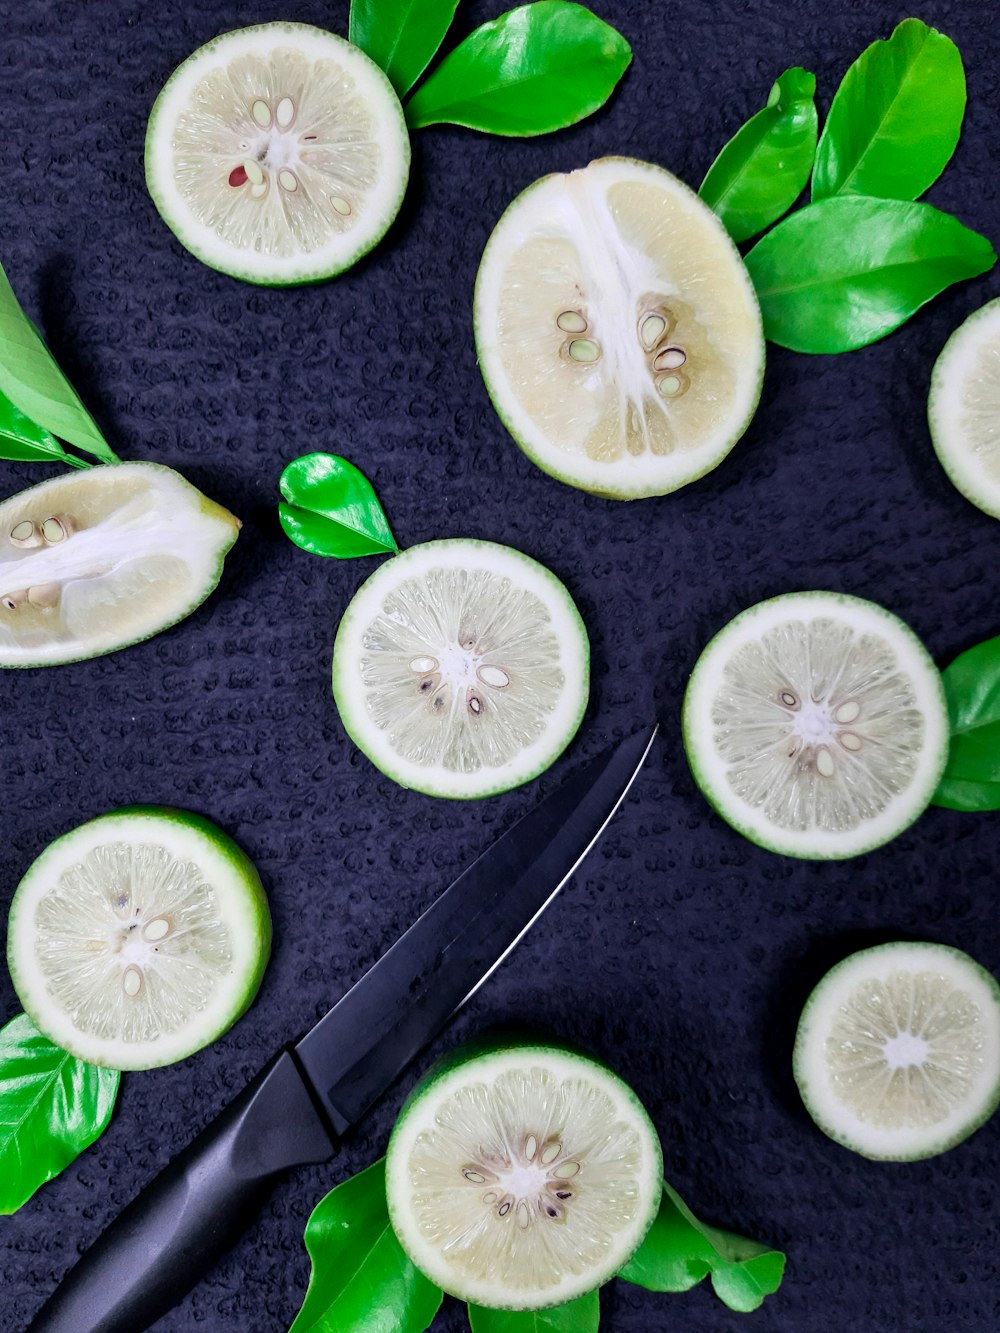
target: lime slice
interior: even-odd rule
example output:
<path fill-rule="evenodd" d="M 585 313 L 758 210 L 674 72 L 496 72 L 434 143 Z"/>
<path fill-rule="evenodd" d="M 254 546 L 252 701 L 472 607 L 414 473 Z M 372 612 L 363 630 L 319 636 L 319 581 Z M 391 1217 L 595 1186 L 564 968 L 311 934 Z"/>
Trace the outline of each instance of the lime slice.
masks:
<path fill-rule="evenodd" d="M 875 604 L 829 591 L 781 595 L 745 610 L 715 636 L 699 658 L 688 685 L 683 708 L 683 739 L 694 776 L 708 799 L 731 824 L 752 841 L 782 854 L 817 859 L 852 857 L 889 841 L 916 819 L 930 801 L 947 759 L 949 727 L 941 677 L 923 646 L 906 624 Z"/>
<path fill-rule="evenodd" d="M 96 467 L 51 479 L 0 503 L 0 667 L 27 667 L 63 663 L 104 654 L 147 638 L 182 619 L 203 602 L 219 582 L 225 556 L 237 537 L 240 522 L 170 469 L 150 462 Z"/>
<path fill-rule="evenodd" d="M 570 174 L 548 175 L 524 191 L 507 209 L 487 244 L 476 283 L 474 324 L 479 361 L 493 404 L 517 443 L 543 470 L 574 486 L 614 498 L 628 499 L 673 491 L 713 469 L 746 430 L 761 392 L 765 346 L 758 303 L 745 266 L 719 219 L 678 179 L 658 167 L 625 158 L 604 158 Z"/>
<path fill-rule="evenodd" d="M 1000 518 L 1000 297 L 973 313 L 950 337 L 936 362 L 932 375 L 928 409 L 931 436 L 939 458 L 955 487 L 974 504 L 992 516 Z"/>
<path fill-rule="evenodd" d="M 1000 1101 L 1000 988 L 994 978 L 968 955 L 950 947 L 929 943 L 893 943 L 855 953 L 830 971 L 813 991 L 803 1011 L 794 1048 L 794 1074 L 808 1111 L 822 1131 L 848 1148 L 872 1159 L 906 1161 L 934 1156 L 960 1143 L 992 1114 Z"/>
<path fill-rule="evenodd" d="M 630 1087 L 595 1060 L 553 1046 L 513 1046 L 452 1059 L 410 1095 L 392 1132 L 385 1164 L 389 1213 L 397 1237 L 415 1265 L 433 1282 L 455 1297 L 486 1307 L 525 1310 L 557 1305 L 592 1291 L 612 1277 L 637 1249 L 657 1213 L 662 1189 L 662 1156 L 655 1128 Z"/>
<path fill-rule="evenodd" d="M 182 1059 L 215 1040 L 246 1010 L 257 992 L 270 951 L 271 925 L 268 906 L 257 872 L 242 851 L 216 826 L 192 813 L 156 807 L 130 807 L 98 817 L 55 840 L 31 866 L 14 893 L 8 927 L 8 964 L 22 1007 L 48 1039 L 89 1063 L 125 1070 L 156 1067 Z"/>
<path fill-rule="evenodd" d="M 350 603 L 336 637 L 333 658 L 333 692 L 347 732 L 378 768 L 402 785 L 437 797 L 476 798 L 500 792 L 530 780 L 550 765 L 571 740 L 580 723 L 588 699 L 589 649 L 585 628 L 565 586 L 543 566 L 509 547 L 473 540 L 449 540 L 424 543 L 388 560 L 368 579 Z"/>
<path fill-rule="evenodd" d="M 276 285 L 318 281 L 346 270 L 380 240 L 400 208 L 409 172 L 410 146 L 401 106 L 385 74 L 358 48 L 334 35 L 302 23 L 274 22 L 222 34 L 194 53 L 171 75 L 151 110 L 145 152 L 147 186 L 162 217 L 183 245 L 207 265 L 252 283 Z"/>

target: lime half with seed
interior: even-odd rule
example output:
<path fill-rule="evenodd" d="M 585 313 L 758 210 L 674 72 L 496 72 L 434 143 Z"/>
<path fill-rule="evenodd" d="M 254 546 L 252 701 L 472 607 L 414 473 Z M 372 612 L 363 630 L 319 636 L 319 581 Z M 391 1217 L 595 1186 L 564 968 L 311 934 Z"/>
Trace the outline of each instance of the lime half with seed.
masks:
<path fill-rule="evenodd" d="M 179 66 L 158 96 L 150 114 L 145 153 L 147 186 L 160 214 L 182 244 L 207 265 L 247 281 L 267 285 L 303 283 L 329 278 L 352 265 L 381 239 L 400 208 L 409 172 L 410 146 L 402 108 L 385 74 L 358 48 L 331 33 L 300 23 L 274 22 L 225 33 L 198 50 Z"/>
<path fill-rule="evenodd" d="M 933 1156 L 958 1144 L 992 1115 L 1000 1101 L 1000 988 L 994 978 L 963 951 L 934 943 L 893 943 L 855 953 L 830 971 L 815 988 L 803 1011 L 795 1044 L 794 1073 L 806 1106 L 819 1127 L 834 1140 L 868 1158 L 903 1162 Z"/>
<path fill-rule="evenodd" d="M 125 1070 L 156 1067 L 184 1058 L 218 1038 L 246 1010 L 257 992 L 270 951 L 271 925 L 267 901 L 254 866 L 236 844 L 209 821 L 188 812 L 157 807 L 131 807 L 101 816 L 60 837 L 32 864 L 15 892 L 9 916 L 7 956 L 13 983 L 25 1012 L 51 1041 L 89 1063 Z"/>
<path fill-rule="evenodd" d="M 971 502 L 990 515 L 1000 518 L 1000 297 L 973 313 L 948 340 L 933 369 L 928 407 L 929 424 L 936 453 L 952 482 Z"/>
<path fill-rule="evenodd" d="M 525 190 L 507 209 L 486 246 L 476 284 L 474 323 L 479 362 L 495 408 L 518 444 L 543 470 L 572 485 L 610 497 L 627 499 L 671 492 L 715 468 L 746 430 L 760 395 L 764 364 L 762 321 L 754 290 L 741 257 L 716 215 L 684 184 L 657 166 L 625 158 L 605 158 L 570 174 L 549 175 Z"/>

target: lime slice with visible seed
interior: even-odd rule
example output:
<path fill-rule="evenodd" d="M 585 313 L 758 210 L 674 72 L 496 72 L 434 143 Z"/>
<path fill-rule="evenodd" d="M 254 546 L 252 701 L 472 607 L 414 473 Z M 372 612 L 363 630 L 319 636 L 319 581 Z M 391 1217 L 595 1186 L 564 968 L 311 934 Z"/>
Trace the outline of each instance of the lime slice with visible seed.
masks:
<path fill-rule="evenodd" d="M 555 760 L 576 733 L 588 700 L 589 650 L 585 628 L 565 586 L 543 566 L 511 548 L 475 540 L 446 540 L 413 547 L 383 564 L 359 590 L 344 615 L 333 649 L 333 692 L 347 732 L 375 765 L 401 785 L 439 797 L 476 798 L 507 790 L 538 775 Z"/>
<path fill-rule="evenodd" d="M 941 678 L 923 645 L 901 620 L 869 601 L 829 592 L 804 592 L 777 597 L 745 610 L 716 635 L 699 658 L 688 685 L 683 708 L 683 739 L 694 776 L 708 799 L 735 828 L 753 841 L 781 854 L 818 859 L 850 857 L 884 844 L 910 825 L 929 803 L 947 760 L 949 725 Z"/>
<path fill-rule="evenodd" d="M 474 320 L 479 362 L 494 406 L 517 443 L 543 470 L 572 485 L 610 497 L 627 499 L 671 492 L 714 469 L 745 431 L 759 399 L 764 365 L 764 339 L 757 300 L 745 266 L 719 219 L 678 179 L 658 167 L 625 158 L 605 158 L 571 174 L 546 176 L 521 194 L 507 209 L 488 242 L 477 277 Z"/>
<path fill-rule="evenodd" d="M 486 1307 L 525 1310 L 557 1305 L 587 1293 L 609 1280 L 637 1249 L 657 1213 L 662 1189 L 662 1156 L 655 1129 L 631 1088 L 599 1062 L 559 1048 L 541 1045 L 509 1047 L 451 1059 L 412 1094 L 400 1114 L 390 1140 L 386 1162 L 387 1197 L 392 1225 L 409 1258 L 429 1279 L 455 1297 Z"/>
<path fill-rule="evenodd" d="M 794 1052 L 794 1072 L 804 1103 L 819 1127 L 839 1143 L 871 1159 L 903 1161 L 927 1158 L 955 1146 L 981 1125 L 1000 1104 L 1000 988 L 994 978 L 968 955 L 950 947 L 929 943 L 893 943 L 855 953 L 830 971 L 812 992 L 801 1016 Z"/>
<path fill-rule="evenodd" d="M 157 98 L 150 115 L 145 154 L 147 184 L 158 211 L 182 244 L 207 265 L 247 281 L 271 286 L 328 279 L 352 265 L 381 239 L 400 207 L 409 173 L 410 146 L 401 106 L 385 74 L 355 46 L 334 35 L 304 24 L 276 22 L 225 33 L 198 50 L 178 67 Z"/>
<path fill-rule="evenodd" d="M 156 807 L 131 807 L 101 816 L 60 837 L 32 864 L 14 894 L 8 925 L 8 966 L 23 1008 L 48 1039 L 89 1063 L 125 1070 L 156 1067 L 182 1059 L 215 1040 L 243 1013 L 256 995 L 269 954 L 272 922 L 258 873 L 243 852 L 211 822 L 187 812 Z"/>
<path fill-rule="evenodd" d="M 102 466 L 54 478 L 0 503 L 0 667 L 27 667 L 64 663 L 107 653 L 147 638 L 182 619 L 203 602 L 219 583 L 225 556 L 236 539 L 240 524 L 230 513 L 206 497 L 171 469 L 148 462 Z"/>
<path fill-rule="evenodd" d="M 938 358 L 932 374 L 928 411 L 931 436 L 939 458 L 955 487 L 983 511 L 1000 519 L 1000 297 L 973 313 L 952 335 Z"/>

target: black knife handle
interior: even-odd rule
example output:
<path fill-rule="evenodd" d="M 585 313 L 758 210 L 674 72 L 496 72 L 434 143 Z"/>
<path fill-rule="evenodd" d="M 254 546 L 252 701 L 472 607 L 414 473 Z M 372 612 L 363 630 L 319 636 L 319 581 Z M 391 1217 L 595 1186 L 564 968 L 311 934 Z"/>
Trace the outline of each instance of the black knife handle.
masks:
<path fill-rule="evenodd" d="M 324 1124 L 291 1051 L 285 1050 L 121 1213 L 70 1271 L 31 1325 L 27 1333 L 142 1333 L 181 1299 L 245 1231 L 278 1178 L 292 1167 L 325 1160 L 335 1151 L 335 1140 Z"/>

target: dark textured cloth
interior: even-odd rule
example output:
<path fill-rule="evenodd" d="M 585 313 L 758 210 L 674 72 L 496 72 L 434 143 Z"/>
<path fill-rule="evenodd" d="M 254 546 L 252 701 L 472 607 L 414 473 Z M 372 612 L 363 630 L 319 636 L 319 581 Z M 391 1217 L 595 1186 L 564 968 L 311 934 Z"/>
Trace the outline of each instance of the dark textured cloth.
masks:
<path fill-rule="evenodd" d="M 275 915 L 275 951 L 257 1003 L 228 1036 L 174 1068 L 125 1076 L 118 1110 L 104 1138 L 1 1227 L 1 1333 L 19 1333 L 59 1277 L 129 1199 L 286 1041 L 305 1030 L 496 833 L 585 756 L 659 712 L 663 736 L 639 784 L 577 879 L 456 1022 L 361 1125 L 332 1166 L 301 1171 L 276 1193 L 239 1248 L 158 1326 L 165 1333 L 274 1333 L 289 1326 L 310 1272 L 301 1236 L 309 1212 L 327 1188 L 380 1155 L 403 1094 L 434 1054 L 494 1021 L 535 1022 L 598 1053 L 632 1082 L 659 1126 L 671 1181 L 705 1219 L 788 1249 L 786 1285 L 749 1321 L 722 1308 L 706 1284 L 682 1296 L 656 1296 L 613 1282 L 601 1299 L 607 1333 L 878 1333 L 1000 1329 L 996 1171 L 1000 1118 L 942 1158 L 909 1166 L 871 1164 L 824 1139 L 803 1110 L 790 1075 L 791 1042 L 802 1001 L 827 967 L 854 948 L 897 937 L 947 941 L 1000 971 L 995 865 L 1000 818 L 931 810 L 891 846 L 845 864 L 796 863 L 751 846 L 708 809 L 683 758 L 678 713 L 686 677 L 708 637 L 743 607 L 784 590 L 827 587 L 876 599 L 911 623 L 940 663 L 999 630 L 1000 527 L 954 491 L 934 457 L 924 418 L 929 373 L 949 332 L 998 288 L 996 273 L 949 291 L 883 343 L 847 356 L 810 358 L 771 348 L 761 408 L 745 438 L 718 470 L 675 495 L 625 505 L 588 496 L 543 475 L 514 447 L 492 410 L 476 366 L 469 305 L 480 252 L 505 204 L 537 176 L 616 152 L 660 162 L 696 186 L 718 149 L 792 64 L 816 71 L 824 111 L 848 62 L 908 11 L 869 0 L 594 1 L 634 44 L 635 62 L 609 108 L 577 128 L 535 141 L 502 141 L 442 127 L 416 135 L 411 185 L 399 220 L 373 256 L 334 283 L 293 291 L 246 287 L 197 263 L 164 227 L 145 191 L 142 160 L 146 116 L 156 92 L 179 61 L 219 31 L 281 16 L 347 31 L 347 0 L 200 4 L 192 0 L 0 0 L 0 255 L 17 293 L 122 457 L 170 463 L 245 521 L 218 592 L 186 622 L 140 646 L 80 665 L 4 674 L 0 720 L 0 910 L 29 864 L 51 839 L 88 817 L 128 802 L 157 802 L 200 810 L 232 833 L 262 869 Z M 314 449 L 344 453 L 372 477 L 402 545 L 466 534 L 508 543 L 543 561 L 567 582 L 591 631 L 592 703 L 570 752 L 538 784 L 480 804 L 443 803 L 403 791 L 373 769 L 346 738 L 329 693 L 329 657 L 338 617 L 373 564 L 324 562 L 291 547 L 276 523 L 276 478 L 291 458 Z M 1000 240 L 998 38 L 994 7 L 971 0 L 930 0 L 919 13 L 955 38 L 966 60 L 970 100 L 962 142 L 930 200 Z M 0 463 L 5 495 L 53 471 Z M 460 11 L 459 29 L 494 16 L 503 5 L 474 0 Z M 445 1333 L 465 1327 L 463 1308 L 449 1301 L 433 1327 Z M 1 971 L 0 1021 L 19 1007 L 5 970 Z"/>

